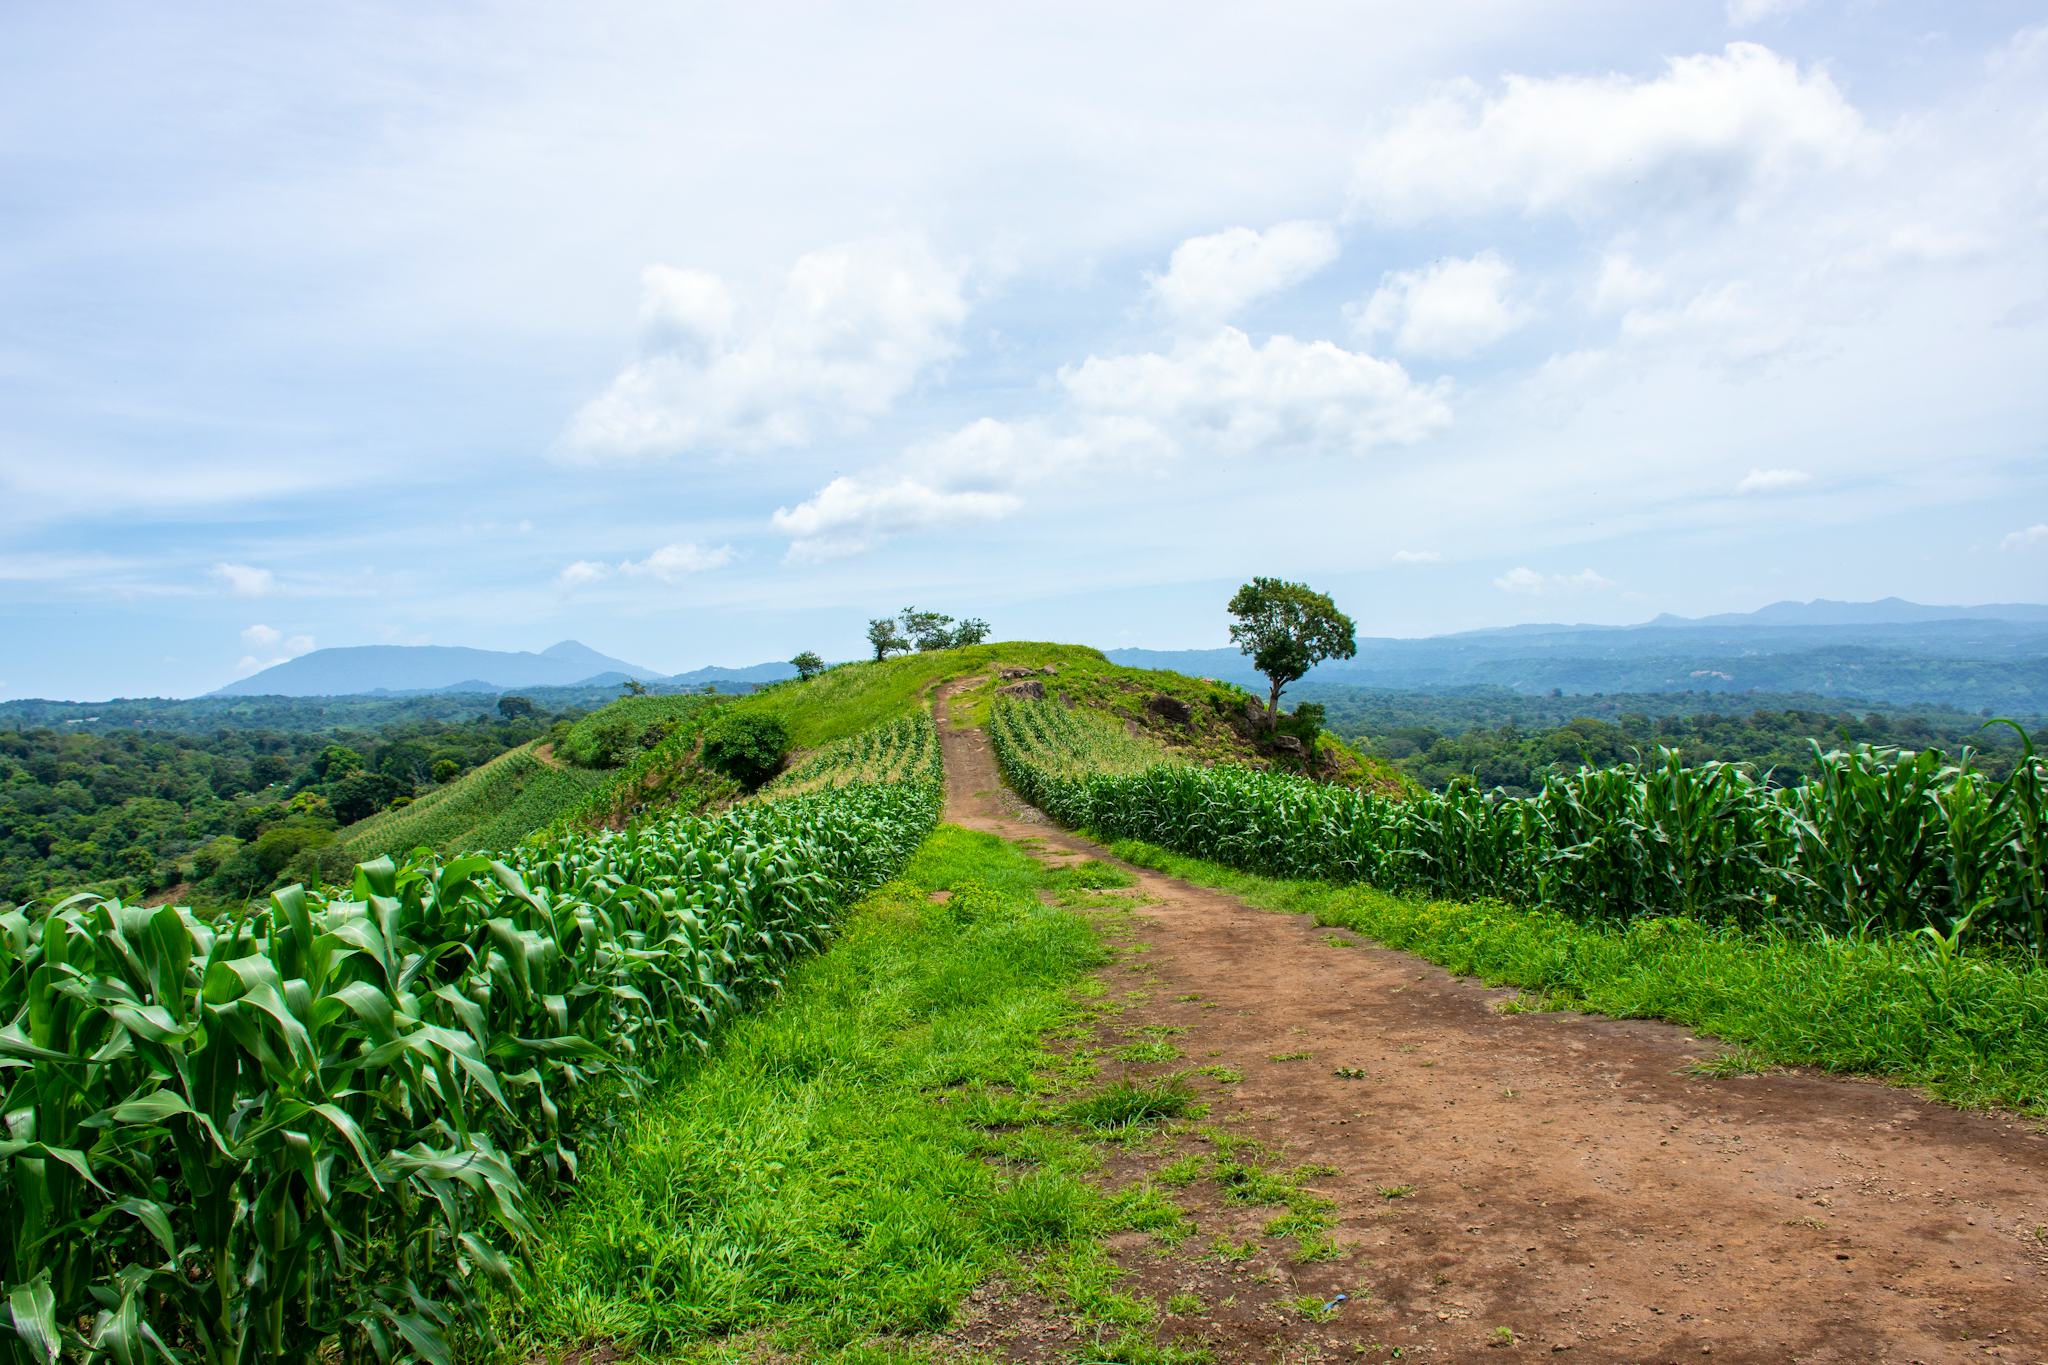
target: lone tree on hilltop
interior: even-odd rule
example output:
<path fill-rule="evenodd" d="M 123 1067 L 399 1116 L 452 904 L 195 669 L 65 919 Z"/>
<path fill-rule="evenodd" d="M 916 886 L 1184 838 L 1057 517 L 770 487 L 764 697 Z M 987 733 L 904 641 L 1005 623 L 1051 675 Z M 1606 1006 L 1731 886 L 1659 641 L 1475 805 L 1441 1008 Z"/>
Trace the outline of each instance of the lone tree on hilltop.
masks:
<path fill-rule="evenodd" d="M 1337 609 L 1331 598 L 1302 584 L 1257 576 L 1232 596 L 1227 609 L 1236 620 L 1230 628 L 1231 638 L 1270 682 L 1267 716 L 1269 732 L 1277 729 L 1279 699 L 1285 687 L 1299 680 L 1316 664 L 1332 658 L 1347 659 L 1356 656 L 1355 623 Z"/>
<path fill-rule="evenodd" d="M 963 647 L 977 645 L 984 642 L 992 629 L 987 622 L 979 618 L 967 618 L 960 621 L 951 632 L 951 643 L 953 647 Z"/>
<path fill-rule="evenodd" d="M 645 684 L 636 679 L 628 678 L 620 683 L 621 690 L 628 695 L 636 696 L 645 695 L 648 690 Z"/>
<path fill-rule="evenodd" d="M 912 646 L 910 642 L 898 633 L 896 621 L 892 618 L 876 618 L 869 621 L 866 634 L 877 662 L 885 660 L 890 653 L 908 652 Z"/>
<path fill-rule="evenodd" d="M 797 670 L 800 680 L 807 681 L 824 671 L 825 665 L 821 657 L 814 651 L 806 650 L 793 657 L 789 663 Z"/>

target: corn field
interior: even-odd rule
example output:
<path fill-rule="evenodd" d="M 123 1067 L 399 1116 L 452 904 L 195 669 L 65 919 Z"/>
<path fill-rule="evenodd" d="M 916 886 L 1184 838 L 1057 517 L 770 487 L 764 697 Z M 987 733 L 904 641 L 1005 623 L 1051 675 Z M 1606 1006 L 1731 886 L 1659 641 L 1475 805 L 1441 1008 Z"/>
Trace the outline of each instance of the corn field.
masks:
<path fill-rule="evenodd" d="M 763 787 L 761 797 L 772 799 L 859 782 L 943 781 L 943 769 L 937 730 L 930 714 L 920 712 L 895 722 L 880 725 L 822 747 Z"/>
<path fill-rule="evenodd" d="M 1128 751 L 1052 704 L 1004 700 L 995 709 L 990 733 L 998 761 L 1019 792 L 1062 824 L 1146 841 L 1272 876 L 1368 883 L 1388 890 L 1444 897 L 1491 897 L 1600 921 L 1677 915 L 1711 923 L 1808 931 L 1914 933 L 2035 952 L 2048 948 L 2048 764 L 2028 746 L 2010 778 L 1996 783 L 1971 770 L 1970 755 L 1857 749 L 1816 755 L 1818 776 L 1801 786 L 1773 788 L 1736 764 L 1684 765 L 1677 754 L 1661 750 L 1656 761 L 1554 776 L 1532 798 L 1514 799 L 1464 788 L 1401 800 L 1233 766 L 1206 768 L 1168 761 L 1134 768 Z"/>
<path fill-rule="evenodd" d="M 815 947 L 851 900 L 894 873 L 938 820 L 943 793 L 928 764 L 900 783 L 851 783 L 701 818 L 658 819 L 621 833 L 569 834 L 501 856 L 366 863 L 345 891 L 286 890 L 245 914 L 222 920 L 86 897 L 0 915 L 0 1083 L 7 1130 L 0 1144 L 0 1279 L 7 1297 L 0 1361 L 447 1361 L 450 1330 L 481 1323 L 484 1281 L 512 1283 L 537 1194 L 575 1175 L 578 1147 L 631 1099 L 645 1063 L 679 1049 L 708 1050 L 722 1021 L 775 986 L 791 960 Z"/>

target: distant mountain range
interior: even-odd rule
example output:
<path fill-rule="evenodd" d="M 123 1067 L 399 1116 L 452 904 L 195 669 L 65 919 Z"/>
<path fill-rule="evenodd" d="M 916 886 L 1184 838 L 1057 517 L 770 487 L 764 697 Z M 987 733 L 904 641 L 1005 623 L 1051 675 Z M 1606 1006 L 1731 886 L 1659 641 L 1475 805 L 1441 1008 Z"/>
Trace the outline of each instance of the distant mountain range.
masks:
<path fill-rule="evenodd" d="M 450 646 L 357 646 L 320 649 L 276 665 L 214 691 L 213 696 L 362 696 L 434 693 L 489 693 L 537 687 L 616 687 L 631 677 L 651 686 L 697 687 L 718 683 L 762 683 L 795 674 L 787 663 L 759 664 L 736 669 L 706 668 L 671 676 L 605 655 L 576 641 L 564 641 L 537 653 L 496 651 Z"/>
<path fill-rule="evenodd" d="M 1804 692 L 1833 697 L 2048 714 L 2048 606 L 2023 604 L 1944 608 L 1888 599 L 1871 603 L 1778 603 L 1755 612 L 1690 619 L 1666 615 L 1636 626 L 1529 625 L 1415 639 L 1360 638 L 1356 658 L 1322 665 L 1296 690 L 1304 700 L 1331 686 L 1421 690 L 1494 684 L 1523 692 Z M 1108 650 L 1113 661 L 1134 666 L 1164 668 L 1256 686 L 1260 678 L 1243 654 L 1229 648 L 1185 651 Z"/>

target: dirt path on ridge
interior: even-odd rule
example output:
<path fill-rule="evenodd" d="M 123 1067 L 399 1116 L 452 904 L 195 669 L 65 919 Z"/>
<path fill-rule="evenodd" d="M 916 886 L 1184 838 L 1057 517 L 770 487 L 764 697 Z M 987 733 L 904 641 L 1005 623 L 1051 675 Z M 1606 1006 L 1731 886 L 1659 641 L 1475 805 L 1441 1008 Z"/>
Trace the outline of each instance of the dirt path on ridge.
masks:
<path fill-rule="evenodd" d="M 1499 1360 L 1514 1354 L 1569 1361 L 1857 1362 L 2048 1361 L 2048 1137 L 2037 1122 L 1957 1111 L 1880 1083 L 1796 1071 L 1716 1080 L 1687 1073 L 1688 1063 L 1723 1050 L 1672 1025 L 1561 1013 L 1497 1013 L 1495 1003 L 1514 994 L 1459 979 L 1423 960 L 1139 868 L 1136 873 L 1147 987 L 1117 1025 L 1174 1029 L 1186 1065 L 1216 1061 L 1243 1075 L 1213 1092 L 1211 1121 L 1338 1174 L 1311 1183 L 1338 1204 L 1337 1238 L 1358 1248 L 1345 1265 L 1219 1264 L 1193 1238 L 1174 1254 L 1118 1244 L 1137 1287 L 1160 1299 L 1181 1288 L 1223 1306 L 1186 1325 L 1219 1361 L 1402 1360 Z M 1002 784 L 983 731 L 956 727 L 947 700 L 974 678 L 939 694 L 950 822 L 1034 845 L 1051 862 L 1108 855 L 1026 807 Z M 1058 1327 L 1001 1321 L 1027 1305 L 983 1306 L 982 1341 L 1021 1359 L 1064 1359 L 1042 1341 Z M 1327 1325 L 1218 1297 L 1217 1289 L 1269 1290 L 1353 1295 Z"/>

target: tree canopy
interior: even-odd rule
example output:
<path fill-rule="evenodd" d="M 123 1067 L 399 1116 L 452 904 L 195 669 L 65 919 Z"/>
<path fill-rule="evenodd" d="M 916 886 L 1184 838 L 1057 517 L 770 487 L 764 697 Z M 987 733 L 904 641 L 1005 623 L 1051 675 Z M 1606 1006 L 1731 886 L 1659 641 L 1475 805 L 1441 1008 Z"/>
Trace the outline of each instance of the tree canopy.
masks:
<path fill-rule="evenodd" d="M 870 620 L 867 627 L 866 636 L 874 652 L 874 657 L 877 662 L 884 660 L 892 653 L 908 652 L 912 645 L 899 632 L 894 618 L 876 618 Z"/>
<path fill-rule="evenodd" d="M 1279 699 L 1286 686 L 1302 678 L 1314 665 L 1329 659 L 1348 659 L 1356 655 L 1355 622 L 1338 610 L 1330 597 L 1303 584 L 1257 576 L 1232 596 L 1227 609 L 1236 620 L 1229 629 L 1231 638 L 1270 682 L 1267 716 L 1269 729 L 1277 725 Z"/>

